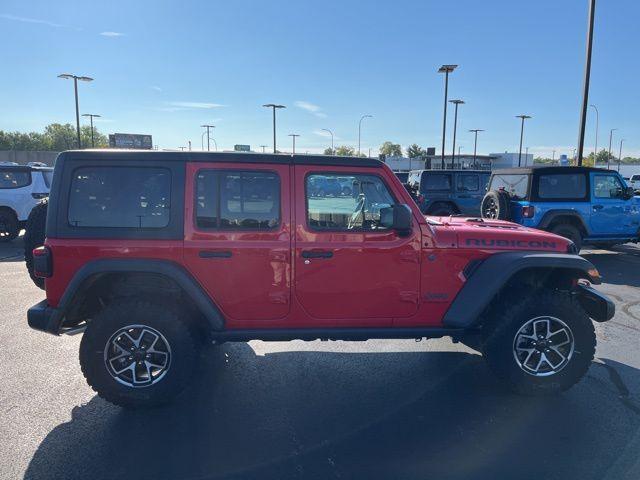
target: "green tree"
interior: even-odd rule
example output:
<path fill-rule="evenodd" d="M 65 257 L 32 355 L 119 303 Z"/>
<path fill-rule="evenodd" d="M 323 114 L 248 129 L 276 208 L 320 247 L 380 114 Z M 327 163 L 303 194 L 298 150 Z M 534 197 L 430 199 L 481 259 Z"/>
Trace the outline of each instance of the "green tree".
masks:
<path fill-rule="evenodd" d="M 343 146 L 338 146 L 335 150 L 335 155 L 342 156 L 356 156 L 356 153 L 354 148 L 350 146 L 342 145 Z"/>
<path fill-rule="evenodd" d="M 50 145 L 50 149 L 54 151 L 60 151 L 78 148 L 75 128 L 70 124 L 62 124 L 54 123 L 45 127 L 45 136 L 49 137 Z"/>
<path fill-rule="evenodd" d="M 83 148 L 104 148 L 108 147 L 108 139 L 106 135 L 102 134 L 94 127 L 94 143 L 95 147 L 92 147 L 91 134 L 91 127 L 86 125 L 81 127 L 81 139 Z"/>
<path fill-rule="evenodd" d="M 385 157 L 394 156 L 402 156 L 402 150 L 400 144 L 395 144 L 389 141 L 385 141 L 380 148 L 380 154 L 387 156 Z"/>
<path fill-rule="evenodd" d="M 417 158 L 426 155 L 426 151 L 423 148 L 416 144 L 413 144 L 406 148 L 406 153 L 409 158 Z"/>
<path fill-rule="evenodd" d="M 335 155 L 335 151 L 330 148 L 326 148 L 323 153 L 325 155 Z"/>

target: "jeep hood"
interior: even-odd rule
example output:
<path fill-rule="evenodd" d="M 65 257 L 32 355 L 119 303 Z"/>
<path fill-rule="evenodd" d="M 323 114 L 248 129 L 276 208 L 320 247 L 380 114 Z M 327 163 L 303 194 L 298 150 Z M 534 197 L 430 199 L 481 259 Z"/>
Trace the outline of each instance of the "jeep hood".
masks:
<path fill-rule="evenodd" d="M 465 248 L 489 250 L 534 250 L 566 253 L 571 242 L 567 239 L 551 233 L 526 227 L 512 222 L 497 220 L 491 220 L 469 217 L 425 217 L 435 233 L 436 245 L 445 248 Z"/>

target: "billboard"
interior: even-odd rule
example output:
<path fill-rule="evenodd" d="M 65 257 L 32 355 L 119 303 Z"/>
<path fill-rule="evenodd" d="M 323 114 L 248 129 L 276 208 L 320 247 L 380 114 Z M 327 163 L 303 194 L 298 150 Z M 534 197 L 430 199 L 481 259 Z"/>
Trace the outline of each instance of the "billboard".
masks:
<path fill-rule="evenodd" d="M 115 133 L 113 134 L 109 134 L 109 147 L 112 148 L 135 149 L 151 149 L 153 148 L 151 135 L 121 133 Z"/>
<path fill-rule="evenodd" d="M 250 152 L 250 145 L 247 145 L 237 144 L 235 145 L 234 146 L 234 151 L 243 152 Z"/>

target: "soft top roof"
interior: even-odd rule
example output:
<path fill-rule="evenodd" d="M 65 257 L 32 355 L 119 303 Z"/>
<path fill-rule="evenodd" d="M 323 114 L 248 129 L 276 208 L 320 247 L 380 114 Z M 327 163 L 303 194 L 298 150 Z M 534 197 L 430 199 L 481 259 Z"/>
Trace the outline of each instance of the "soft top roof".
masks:
<path fill-rule="evenodd" d="M 74 150 L 62 152 L 58 157 L 56 163 L 66 159 L 136 161 L 147 160 L 186 162 L 223 162 L 281 164 L 335 166 L 383 167 L 383 162 L 372 158 L 314 155 L 268 154 L 248 152 L 177 152 L 138 150 L 112 149 L 101 149 L 99 150 Z"/>
<path fill-rule="evenodd" d="M 53 167 L 34 166 L 26 165 L 20 165 L 4 164 L 0 163 L 0 170 L 27 171 L 52 171 Z"/>
<path fill-rule="evenodd" d="M 614 171 L 602 168 L 589 167 L 567 166 L 548 166 L 540 165 L 542 166 L 524 167 L 516 167 L 492 170 L 492 174 L 530 174 L 534 173 L 539 174 L 576 173 L 601 172 L 612 172 Z"/>

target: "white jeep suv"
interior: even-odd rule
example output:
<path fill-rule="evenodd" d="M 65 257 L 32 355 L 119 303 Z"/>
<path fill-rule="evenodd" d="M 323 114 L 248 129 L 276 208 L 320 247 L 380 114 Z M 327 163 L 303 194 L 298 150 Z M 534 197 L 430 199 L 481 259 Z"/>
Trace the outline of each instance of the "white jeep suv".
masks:
<path fill-rule="evenodd" d="M 52 168 L 40 166 L 26 165 L 20 165 L 12 163 L 0 163 L 0 242 L 7 242 L 17 237 L 24 225 L 33 207 L 42 199 L 48 196 L 53 172 Z"/>

